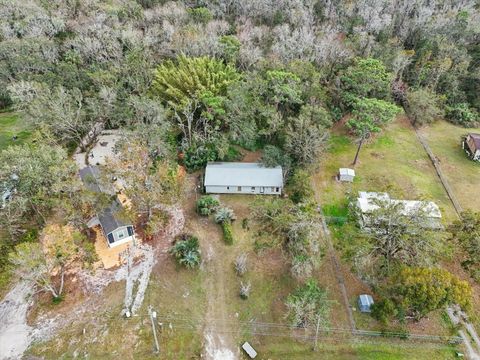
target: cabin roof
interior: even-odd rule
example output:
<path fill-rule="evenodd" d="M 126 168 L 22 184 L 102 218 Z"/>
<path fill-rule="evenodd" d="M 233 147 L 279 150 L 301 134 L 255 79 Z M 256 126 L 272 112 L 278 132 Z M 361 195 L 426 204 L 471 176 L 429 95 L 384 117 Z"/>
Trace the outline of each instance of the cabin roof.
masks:
<path fill-rule="evenodd" d="M 205 174 L 205 186 L 254 186 L 277 187 L 283 187 L 283 178 L 282 167 L 278 166 L 273 168 L 264 167 L 262 164 L 256 163 L 224 162 L 212 162 L 207 164 Z"/>

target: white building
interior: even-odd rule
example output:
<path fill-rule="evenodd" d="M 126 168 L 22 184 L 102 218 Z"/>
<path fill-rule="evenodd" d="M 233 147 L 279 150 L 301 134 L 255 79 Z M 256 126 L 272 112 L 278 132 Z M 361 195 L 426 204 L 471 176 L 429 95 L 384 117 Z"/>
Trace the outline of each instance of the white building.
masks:
<path fill-rule="evenodd" d="M 359 192 L 356 204 L 361 214 L 361 220 L 360 218 L 361 225 L 366 227 L 370 222 L 370 218 L 369 214 L 380 208 L 379 203 L 384 202 L 388 202 L 391 204 L 401 204 L 400 210 L 402 216 L 414 216 L 420 212 L 423 212 L 429 220 L 425 227 L 440 228 L 442 215 L 438 205 L 433 202 L 412 200 L 401 200 L 391 199 L 388 193 L 366 192 Z"/>
<path fill-rule="evenodd" d="M 355 172 L 353 169 L 347 168 L 340 168 L 339 171 L 338 176 L 338 180 L 344 182 L 353 182 L 355 176 Z"/>
<path fill-rule="evenodd" d="M 204 184 L 206 193 L 233 194 L 263 194 L 280 195 L 283 190 L 283 177 L 282 168 L 278 166 L 274 168 L 267 168 L 258 163 L 241 163 L 213 162 L 206 165 Z"/>

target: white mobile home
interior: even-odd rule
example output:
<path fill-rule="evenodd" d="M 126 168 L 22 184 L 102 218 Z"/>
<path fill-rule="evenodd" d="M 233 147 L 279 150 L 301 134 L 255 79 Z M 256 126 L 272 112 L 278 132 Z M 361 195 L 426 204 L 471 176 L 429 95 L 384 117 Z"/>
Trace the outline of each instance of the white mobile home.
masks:
<path fill-rule="evenodd" d="M 278 166 L 274 168 L 267 168 L 258 163 L 241 163 L 213 162 L 206 165 L 204 185 L 206 193 L 230 194 L 261 194 L 280 195 L 283 190 L 283 177 L 282 168 Z"/>
<path fill-rule="evenodd" d="M 360 225 L 365 228 L 369 228 L 373 225 L 371 215 L 374 211 L 379 209 L 382 203 L 396 205 L 397 203 L 400 207 L 400 213 L 399 215 L 407 217 L 416 216 L 419 212 L 423 212 L 425 216 L 425 221 L 424 226 L 430 228 L 441 228 L 441 220 L 442 216 L 438 205 L 433 202 L 412 200 L 401 200 L 391 199 L 388 193 L 366 192 L 360 191 L 357 200 L 356 205 L 360 213 Z"/>

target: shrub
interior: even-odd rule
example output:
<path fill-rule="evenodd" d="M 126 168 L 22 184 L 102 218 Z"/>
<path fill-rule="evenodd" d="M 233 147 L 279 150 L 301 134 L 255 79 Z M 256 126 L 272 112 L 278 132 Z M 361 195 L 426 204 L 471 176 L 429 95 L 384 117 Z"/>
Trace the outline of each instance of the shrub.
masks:
<path fill-rule="evenodd" d="M 449 121 L 455 124 L 466 127 L 474 127 L 479 122 L 480 118 L 478 112 L 474 109 L 470 108 L 469 104 L 465 103 L 461 103 L 451 106 L 446 106 L 446 116 Z"/>
<path fill-rule="evenodd" d="M 197 23 L 197 22 L 205 24 L 212 20 L 213 19 L 213 15 L 211 13 L 208 9 L 203 7 L 198 7 L 200 8 L 188 9 L 188 13 L 192 20 Z"/>
<path fill-rule="evenodd" d="M 203 216 L 207 216 L 213 213 L 215 209 L 219 206 L 219 201 L 215 198 L 210 195 L 206 195 L 201 197 L 201 198 L 197 200 L 196 207 L 197 213 Z"/>
<path fill-rule="evenodd" d="M 245 253 L 241 253 L 243 254 L 238 255 L 235 261 L 235 268 L 237 275 L 242 276 L 246 273 L 247 269 L 247 254 Z"/>
<path fill-rule="evenodd" d="M 198 238 L 194 236 L 190 235 L 182 235 L 169 250 L 169 253 L 173 255 L 179 264 L 184 266 L 188 268 L 193 268 L 199 265 L 201 260 L 201 251 L 200 253 Z"/>
<path fill-rule="evenodd" d="M 215 218 L 216 223 L 222 224 L 226 222 L 230 222 L 235 221 L 236 217 L 233 210 L 229 208 L 225 207 L 223 207 L 218 209 L 216 213 Z"/>
<path fill-rule="evenodd" d="M 220 225 L 222 226 L 224 240 L 226 244 L 230 245 L 233 244 L 234 239 L 233 238 L 233 231 L 232 226 L 230 222 L 224 222 Z"/>
<path fill-rule="evenodd" d="M 293 176 L 291 177 L 289 187 L 290 195 L 290 199 L 295 203 L 299 203 L 304 202 L 308 200 L 312 197 L 314 193 L 313 189 L 311 185 L 311 180 L 310 176 L 307 171 L 303 170 L 296 170 Z"/>
<path fill-rule="evenodd" d="M 251 283 L 249 282 L 245 283 L 241 282 L 240 289 L 240 297 L 245 300 L 246 299 L 248 298 L 250 293 L 251 287 Z"/>
<path fill-rule="evenodd" d="M 193 146 L 189 147 L 185 152 L 184 160 L 184 164 L 188 171 L 192 172 L 193 171 L 203 168 L 209 161 L 213 161 L 217 160 L 218 154 L 216 148 L 212 145 L 208 145 Z"/>
<path fill-rule="evenodd" d="M 385 324 L 389 321 L 389 319 L 397 315 L 398 313 L 397 309 L 395 305 L 391 300 L 387 299 L 383 299 L 371 305 L 372 315 L 373 317 L 378 320 Z"/>

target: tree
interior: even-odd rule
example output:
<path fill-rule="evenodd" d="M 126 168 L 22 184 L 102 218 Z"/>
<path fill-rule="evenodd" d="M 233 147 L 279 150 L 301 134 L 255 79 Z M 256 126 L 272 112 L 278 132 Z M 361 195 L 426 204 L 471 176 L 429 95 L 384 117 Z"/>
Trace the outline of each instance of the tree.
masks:
<path fill-rule="evenodd" d="M 463 250 L 464 254 L 463 255 L 464 260 L 461 263 L 464 268 L 469 271 L 471 275 L 476 281 L 480 281 L 480 213 L 475 213 L 470 211 L 462 212 L 461 220 L 457 220 L 448 227 L 448 230 L 451 235 L 451 238 L 457 242 Z"/>
<path fill-rule="evenodd" d="M 10 261 L 14 266 L 14 272 L 23 280 L 31 281 L 43 291 L 50 292 L 55 300 L 59 299 L 63 295 L 65 271 L 74 259 L 77 252 L 77 246 L 74 244 L 72 234 L 66 233 L 64 228 L 60 228 L 51 235 L 45 251 L 39 243 L 25 242 L 20 244 L 15 247 L 15 252 L 10 254 Z M 58 286 L 54 284 L 52 277 L 55 273 L 59 275 L 60 281 Z"/>
<path fill-rule="evenodd" d="M 46 129 L 57 137 L 57 139 L 64 143 L 73 142 L 79 144 L 83 147 L 87 145 L 82 143 L 82 138 L 92 127 L 95 119 L 87 116 L 85 100 L 80 90 L 76 89 L 69 90 L 61 86 L 51 89 L 43 85 L 21 82 L 22 83 L 12 84 L 9 88 L 10 94 L 18 110 L 22 112 L 27 120 L 37 129 Z"/>
<path fill-rule="evenodd" d="M 225 96 L 228 86 L 239 80 L 239 76 L 234 67 L 230 65 L 226 65 L 221 61 L 207 57 L 190 58 L 185 56 L 179 56 L 176 62 L 168 60 L 163 63 L 156 69 L 151 91 L 164 102 L 176 110 L 181 110 L 193 99 L 200 99 L 203 93 L 209 92 L 215 96 Z"/>
<path fill-rule="evenodd" d="M 288 189 L 290 195 L 290 199 L 295 203 L 300 203 L 305 202 L 311 200 L 314 194 L 314 191 L 311 184 L 311 178 L 310 174 L 306 171 L 301 169 L 296 169 L 294 173 L 289 180 Z"/>
<path fill-rule="evenodd" d="M 433 92 L 433 91 L 426 88 L 420 88 L 418 89 L 407 93 L 407 104 L 408 114 L 414 126 L 428 124 L 437 120 L 443 116 L 443 111 L 441 108 L 441 102 L 440 97 Z"/>
<path fill-rule="evenodd" d="M 432 311 L 451 305 L 457 304 L 465 310 L 469 310 L 471 306 L 472 296 L 472 290 L 468 282 L 459 279 L 447 271 L 439 268 L 404 267 L 394 276 L 390 279 L 388 291 L 391 295 L 396 303 L 409 315 L 413 316 L 417 321 Z"/>
<path fill-rule="evenodd" d="M 313 279 L 308 279 L 305 284 L 299 287 L 291 294 L 287 298 L 285 303 L 287 307 L 287 316 L 293 326 L 308 328 L 314 326 L 319 322 L 323 327 L 328 326 L 331 307 L 328 298 L 328 292 L 324 289 L 318 286 L 317 282 Z"/>
<path fill-rule="evenodd" d="M 182 190 L 182 185 L 183 177 L 177 165 L 171 163 L 167 160 L 158 160 L 151 157 L 148 148 L 137 139 L 129 137 L 129 141 L 121 142 L 119 149 L 119 155 L 113 159 L 107 168 L 111 177 L 120 179 L 122 190 L 131 203 L 131 210 L 136 220 L 139 217 L 144 221 L 147 228 L 158 228 L 151 221 L 157 219 L 154 215 L 156 209 L 160 209 L 164 205 L 171 205 L 178 201 Z"/>
<path fill-rule="evenodd" d="M 402 202 L 378 199 L 374 201 L 375 209 L 366 214 L 359 214 L 363 221 L 362 241 L 355 247 L 354 263 L 361 264 L 359 272 L 367 277 L 372 270 L 376 275 L 387 276 L 391 274 L 393 270 L 401 264 L 412 265 L 422 264 L 427 265 L 433 264 L 436 258 L 444 249 L 441 236 L 435 229 L 428 216 L 428 205 L 421 205 L 407 209 Z"/>
<path fill-rule="evenodd" d="M 394 119 L 394 118 L 401 110 L 399 107 L 391 103 L 379 99 L 361 98 L 354 101 L 352 113 L 353 118 L 348 121 L 347 125 L 358 138 L 358 145 L 353 164 L 356 165 L 361 148 L 365 140 L 367 140 L 373 133 L 377 133 L 381 131 L 381 127 Z"/>
<path fill-rule="evenodd" d="M 391 85 L 393 78 L 392 74 L 388 72 L 384 64 L 379 60 L 371 58 L 365 59 L 356 59 L 353 65 L 347 68 L 344 73 L 340 76 L 341 88 L 347 94 L 343 95 L 348 106 L 357 98 L 370 98 L 389 99 Z"/>
<path fill-rule="evenodd" d="M 475 127 L 480 121 L 480 116 L 478 112 L 474 108 L 470 107 L 468 103 L 459 103 L 451 106 L 446 105 L 446 118 L 451 122 L 458 125 L 466 127 Z"/>
<path fill-rule="evenodd" d="M 6 207 L 0 210 L 0 221 L 4 226 L 9 219 L 13 221 L 8 222 L 13 228 L 25 222 L 27 213 L 35 215 L 29 219 L 44 222 L 51 209 L 75 198 L 81 188 L 80 182 L 77 176 L 77 167 L 67 156 L 67 152 L 59 146 L 47 143 L 43 139 L 35 143 L 9 147 L 0 152 L 0 183 L 8 183 L 14 178 L 18 179 L 14 185 L 15 193 L 11 201 L 7 202 Z M 11 216 L 18 216 L 17 219 Z"/>
<path fill-rule="evenodd" d="M 298 117 L 290 119 L 290 122 L 285 132 L 285 148 L 288 154 L 300 165 L 307 165 L 311 164 L 317 160 L 319 154 L 324 146 L 328 136 L 328 130 L 321 124 L 329 121 L 321 118 L 322 115 L 329 119 L 323 111 L 320 115 L 310 107 L 303 107 Z"/>
<path fill-rule="evenodd" d="M 182 235 L 169 250 L 169 253 L 173 255 L 180 265 L 182 265 L 188 268 L 194 268 L 200 265 L 201 257 L 201 252 L 199 246 L 198 238 L 194 236 L 188 235 Z"/>

